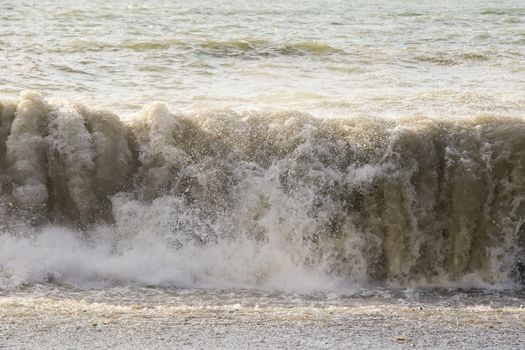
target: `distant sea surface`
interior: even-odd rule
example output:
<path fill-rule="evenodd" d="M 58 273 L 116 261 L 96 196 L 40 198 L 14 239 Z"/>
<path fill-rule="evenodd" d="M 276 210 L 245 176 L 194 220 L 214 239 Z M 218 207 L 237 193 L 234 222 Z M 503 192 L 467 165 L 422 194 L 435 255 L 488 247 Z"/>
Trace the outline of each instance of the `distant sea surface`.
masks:
<path fill-rule="evenodd" d="M 313 0 L 291 1 L 169 1 L 165 0 L 135 1 L 30 1 L 1 2 L 0 18 L 0 96 L 15 98 L 22 89 L 36 89 L 47 95 L 58 95 L 109 109 L 124 116 L 131 116 L 147 103 L 157 100 L 169 103 L 175 110 L 192 111 L 198 108 L 232 108 L 237 111 L 256 108 L 296 109 L 320 116 L 391 116 L 470 117 L 485 113 L 521 116 L 525 108 L 524 86 L 525 82 L 525 4 L 519 0 L 487 1 L 379 1 L 367 0 L 347 1 Z"/>

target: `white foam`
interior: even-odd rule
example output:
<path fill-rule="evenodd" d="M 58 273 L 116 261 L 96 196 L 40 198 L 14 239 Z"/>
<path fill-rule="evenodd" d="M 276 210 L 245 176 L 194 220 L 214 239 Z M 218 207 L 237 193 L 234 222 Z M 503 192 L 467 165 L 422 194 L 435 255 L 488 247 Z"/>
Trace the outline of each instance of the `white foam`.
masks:
<path fill-rule="evenodd" d="M 509 118 L 487 117 L 461 121 L 418 118 L 388 122 L 370 119 L 325 120 L 294 112 L 253 112 L 209 111 L 191 115 L 173 113 L 162 103 L 149 104 L 135 119 L 124 123 L 114 115 L 61 100 L 46 102 L 37 92 L 23 92 L 13 117 L 9 107 L 4 118 L 13 120 L 4 152 L 0 147 L 2 185 L 0 189 L 1 228 L 0 267 L 4 286 L 50 280 L 82 287 L 122 284 L 164 285 L 186 287 L 286 289 L 293 291 L 339 291 L 377 281 L 393 285 L 503 287 L 514 284 L 523 249 L 520 238 L 525 208 L 522 204 L 525 177 L 521 161 L 525 151 L 522 139 L 525 121 Z"/>

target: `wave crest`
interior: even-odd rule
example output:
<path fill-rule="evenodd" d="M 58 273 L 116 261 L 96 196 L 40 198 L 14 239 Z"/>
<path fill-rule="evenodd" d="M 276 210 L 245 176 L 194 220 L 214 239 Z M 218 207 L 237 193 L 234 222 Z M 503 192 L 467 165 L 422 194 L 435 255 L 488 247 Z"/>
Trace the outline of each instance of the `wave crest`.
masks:
<path fill-rule="evenodd" d="M 523 271 L 525 200 L 525 122 L 520 119 L 488 116 L 465 120 L 417 118 L 394 120 L 368 119 L 321 119 L 297 112 L 254 112 L 210 111 L 189 115 L 174 113 L 161 103 L 150 104 L 134 119 L 123 122 L 115 114 L 64 101 L 47 102 L 38 93 L 24 92 L 16 103 L 3 101 L 0 106 L 1 222 L 3 245 L 17 250 L 14 254 L 0 249 L 0 270 L 8 282 L 42 280 L 51 269 L 62 283 L 101 280 L 182 285 L 290 288 L 333 288 L 354 283 L 386 282 L 397 285 L 438 285 L 477 278 L 482 286 L 508 286 L 518 282 Z M 53 258 L 34 269 L 27 264 L 45 253 L 67 255 L 68 259 Z M 76 255 L 87 267 L 73 273 Z M 140 262 L 145 266 L 131 279 L 130 272 Z M 53 243 L 61 234 L 68 243 L 62 247 Z M 149 278 L 154 269 L 160 269 L 156 278 Z M 67 248 L 81 253 L 71 255 Z"/>

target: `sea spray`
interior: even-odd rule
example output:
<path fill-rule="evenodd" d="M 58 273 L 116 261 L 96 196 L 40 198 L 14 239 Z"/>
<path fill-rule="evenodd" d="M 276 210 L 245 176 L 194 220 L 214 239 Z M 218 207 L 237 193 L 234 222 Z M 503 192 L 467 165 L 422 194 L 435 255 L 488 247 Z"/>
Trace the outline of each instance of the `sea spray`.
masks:
<path fill-rule="evenodd" d="M 0 280 L 3 286 L 50 280 L 80 286 L 135 283 L 189 287 L 237 287 L 297 290 L 339 290 L 372 283 L 395 285 L 469 286 L 503 288 L 518 284 L 523 261 L 525 204 L 525 122 L 521 119 L 487 116 L 465 119 L 406 118 L 394 120 L 366 118 L 324 119 L 297 112 L 246 112 L 239 114 L 225 109 L 189 114 L 174 113 L 161 103 L 148 104 L 137 117 L 123 122 L 114 114 L 63 100 L 46 100 L 36 92 L 23 92 L 17 102 L 2 101 L 0 108 L 1 217 Z"/>

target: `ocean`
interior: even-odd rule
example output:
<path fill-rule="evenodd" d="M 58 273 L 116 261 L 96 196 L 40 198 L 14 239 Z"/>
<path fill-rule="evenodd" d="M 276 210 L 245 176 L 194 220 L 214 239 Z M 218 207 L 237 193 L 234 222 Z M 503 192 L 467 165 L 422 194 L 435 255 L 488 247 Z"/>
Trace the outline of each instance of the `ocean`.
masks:
<path fill-rule="evenodd" d="M 342 1 L 332 0 L 274 1 L 75 1 L 0 1 L 0 348 L 133 348 L 407 348 L 520 348 L 525 344 L 525 73 L 525 3 L 515 0 L 483 1 Z"/>

